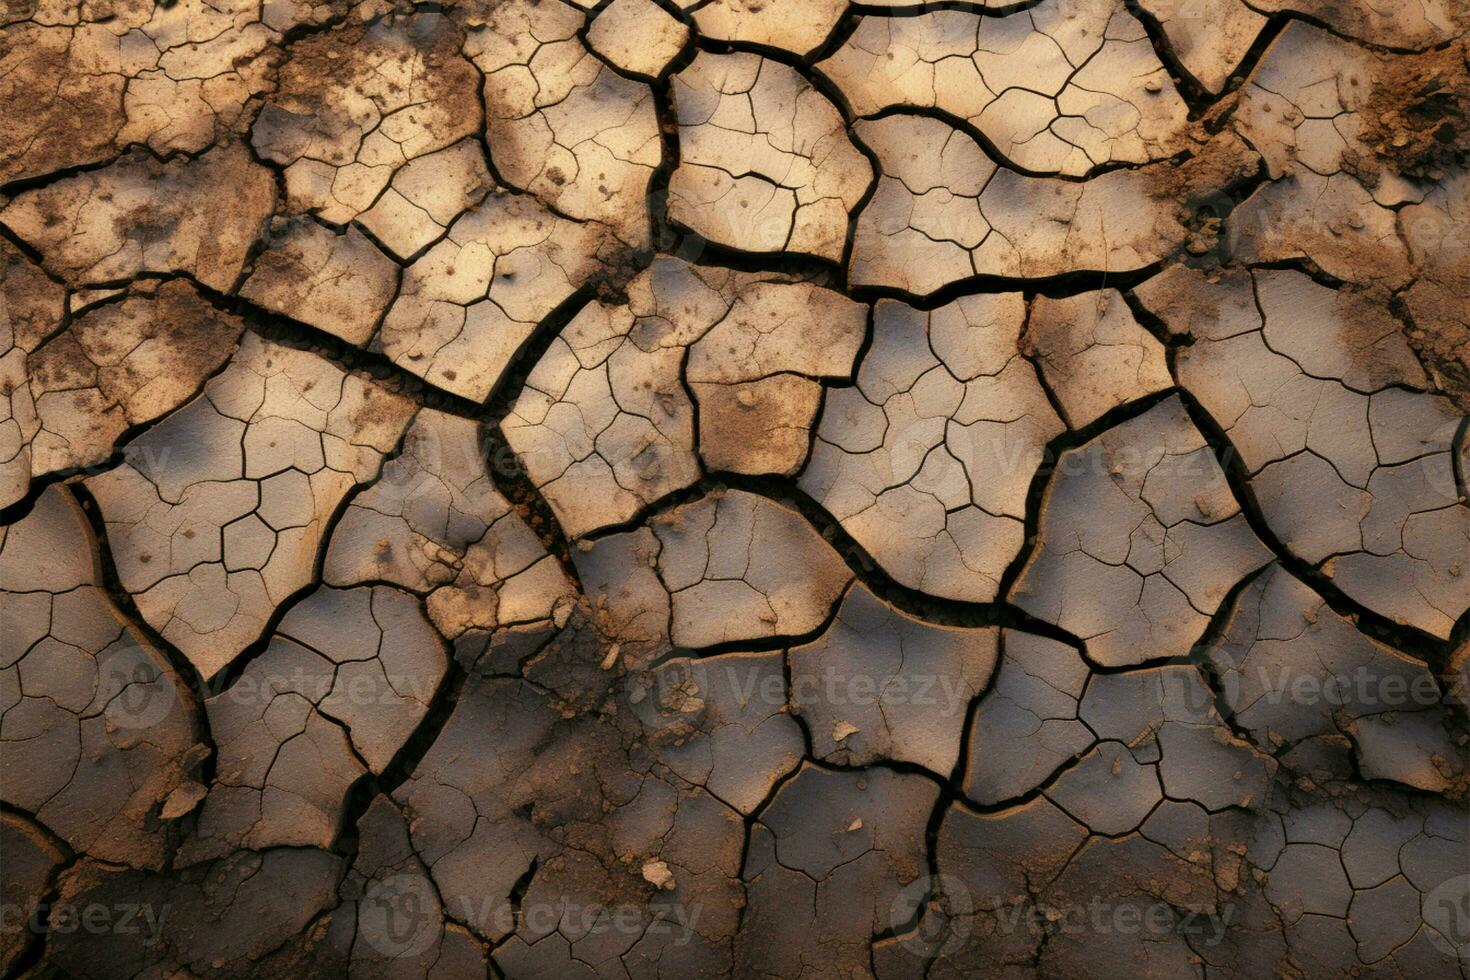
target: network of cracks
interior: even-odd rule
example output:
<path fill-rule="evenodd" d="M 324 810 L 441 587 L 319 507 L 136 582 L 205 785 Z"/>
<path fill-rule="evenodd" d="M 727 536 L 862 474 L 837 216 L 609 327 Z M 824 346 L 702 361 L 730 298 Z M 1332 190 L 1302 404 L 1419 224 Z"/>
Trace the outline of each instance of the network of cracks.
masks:
<path fill-rule="evenodd" d="M 0 966 L 13 977 L 769 978 L 1470 976 L 1470 10 L 1455 0 L 1024 0 L 1014 3 L 815 0 L 323 0 L 6 0 L 0 11 Z"/>

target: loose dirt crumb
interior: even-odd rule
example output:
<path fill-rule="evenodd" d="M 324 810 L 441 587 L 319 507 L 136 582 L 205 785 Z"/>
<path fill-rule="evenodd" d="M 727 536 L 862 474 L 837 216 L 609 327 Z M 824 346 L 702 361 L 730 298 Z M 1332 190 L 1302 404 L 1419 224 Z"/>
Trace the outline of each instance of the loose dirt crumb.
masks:
<path fill-rule="evenodd" d="M 1470 42 L 1461 42 L 1416 58 L 1385 59 L 1362 111 L 1362 141 L 1374 150 L 1377 160 L 1358 162 L 1365 170 L 1381 166 L 1408 178 L 1441 180 L 1450 166 L 1464 165 L 1470 154 Z"/>

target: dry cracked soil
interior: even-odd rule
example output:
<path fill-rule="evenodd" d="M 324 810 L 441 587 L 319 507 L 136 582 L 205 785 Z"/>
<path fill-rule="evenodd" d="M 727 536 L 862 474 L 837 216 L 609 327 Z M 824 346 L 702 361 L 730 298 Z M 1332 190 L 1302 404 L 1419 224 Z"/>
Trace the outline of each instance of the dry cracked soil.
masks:
<path fill-rule="evenodd" d="M 1470 977 L 1470 8 L 1464 0 L 947 0 L 0 0 L 0 972 L 14 978 L 633 978 Z"/>

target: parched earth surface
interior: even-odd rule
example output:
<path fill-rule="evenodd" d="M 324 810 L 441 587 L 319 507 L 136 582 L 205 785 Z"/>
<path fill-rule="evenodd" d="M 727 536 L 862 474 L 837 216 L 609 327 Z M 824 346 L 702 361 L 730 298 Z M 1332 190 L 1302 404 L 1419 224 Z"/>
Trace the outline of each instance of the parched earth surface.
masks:
<path fill-rule="evenodd" d="M 1470 8 L 1461 0 L 599 0 L 172 0 L 4 0 L 0 8 L 0 962 L 5 978 L 661 978 L 1470 977 Z"/>

